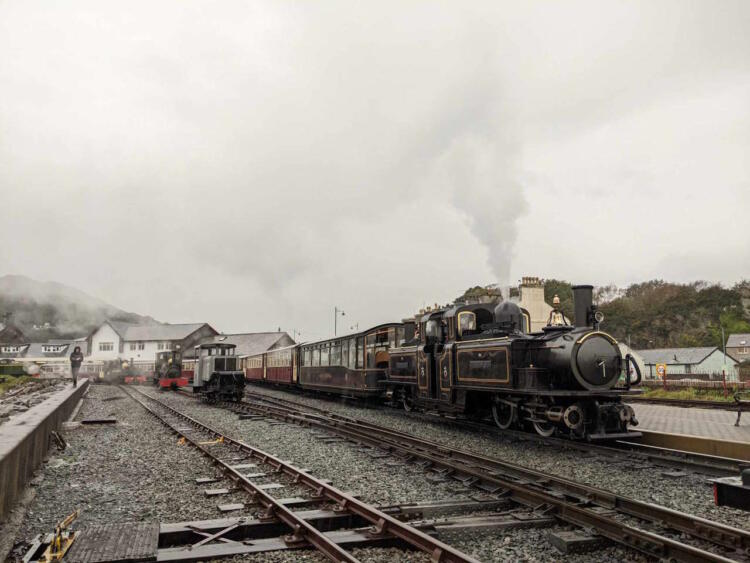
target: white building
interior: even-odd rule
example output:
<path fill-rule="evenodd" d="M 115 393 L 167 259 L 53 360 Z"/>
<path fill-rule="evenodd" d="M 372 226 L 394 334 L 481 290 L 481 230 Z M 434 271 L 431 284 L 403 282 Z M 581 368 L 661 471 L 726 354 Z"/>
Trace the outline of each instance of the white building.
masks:
<path fill-rule="evenodd" d="M 545 301 L 544 288 L 544 283 L 537 277 L 523 277 L 522 282 L 519 287 L 519 295 L 518 299 L 513 299 L 519 306 L 525 309 L 529 312 L 531 319 L 531 332 L 536 332 L 541 331 L 543 327 L 547 325 L 552 307 Z"/>
<path fill-rule="evenodd" d="M 182 349 L 189 349 L 201 340 L 219 333 L 206 323 L 137 325 L 111 321 L 106 321 L 88 337 L 88 348 L 91 359 L 98 361 L 102 361 L 118 359 L 129 360 L 135 364 L 154 363 L 156 352 L 168 350 L 179 344 Z"/>

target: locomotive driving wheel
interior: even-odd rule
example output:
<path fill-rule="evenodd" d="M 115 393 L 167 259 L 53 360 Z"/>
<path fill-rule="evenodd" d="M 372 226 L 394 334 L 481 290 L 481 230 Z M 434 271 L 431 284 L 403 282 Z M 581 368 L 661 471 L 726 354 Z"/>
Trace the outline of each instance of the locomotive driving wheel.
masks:
<path fill-rule="evenodd" d="M 492 413 L 494 421 L 499 428 L 503 430 L 506 430 L 512 426 L 515 421 L 515 407 L 507 402 L 495 401 L 492 405 Z"/>
<path fill-rule="evenodd" d="M 404 411 L 409 412 L 413 411 L 414 405 L 413 399 L 410 391 L 403 390 L 401 396 L 401 401 Z"/>
<path fill-rule="evenodd" d="M 532 424 L 536 432 L 540 435 L 544 437 L 551 437 L 555 432 L 555 427 L 554 423 L 546 421 L 544 422 L 538 422 L 534 421 Z"/>

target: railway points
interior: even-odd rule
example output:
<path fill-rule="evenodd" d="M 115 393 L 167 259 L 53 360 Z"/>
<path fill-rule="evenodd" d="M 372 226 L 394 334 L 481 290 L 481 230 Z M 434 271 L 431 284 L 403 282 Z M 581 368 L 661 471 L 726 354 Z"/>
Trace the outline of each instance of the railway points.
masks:
<path fill-rule="evenodd" d="M 428 444 L 423 440 L 416 440 L 401 433 L 378 429 L 374 426 L 354 421 L 354 417 L 337 417 L 327 431 L 332 435 L 336 435 L 361 444 L 369 442 L 370 447 L 385 450 L 383 457 L 410 460 L 414 462 L 414 457 L 421 458 L 421 465 L 438 469 L 435 473 L 439 481 L 454 472 L 455 468 L 441 471 L 439 466 L 444 463 L 450 464 L 456 461 L 456 452 L 435 444 Z M 648 503 L 648 509 L 644 508 L 639 515 L 651 520 L 648 526 L 639 525 L 639 529 L 651 529 L 658 528 L 676 518 L 672 525 L 679 527 L 682 534 L 691 535 L 685 526 L 687 522 L 696 523 L 697 530 L 709 525 L 694 516 L 679 517 L 675 510 L 654 510 L 659 508 Z M 261 409 L 256 411 L 256 416 L 249 419 L 258 421 L 260 414 L 288 422 L 316 428 L 316 432 L 323 432 L 324 421 L 326 417 L 319 412 L 310 412 L 307 417 L 301 412 L 288 409 L 285 413 L 283 407 L 275 407 L 267 404 Z M 496 477 L 491 475 L 486 481 L 487 476 L 476 473 L 478 465 L 475 458 L 472 463 L 455 472 L 458 482 L 463 486 L 470 485 L 482 487 L 485 493 L 492 482 L 497 486 Z M 739 535 L 727 541 L 735 546 L 730 551 L 747 541 L 747 533 L 742 530 L 746 527 L 746 518 L 737 514 L 739 522 L 744 522 L 737 530 L 728 533 L 728 537 L 738 533 Z M 401 444 L 401 451 L 396 451 L 388 436 L 406 440 L 409 444 Z M 620 502 L 630 507 L 630 517 L 640 509 L 634 509 L 630 499 L 610 503 L 618 507 Z M 698 542 L 711 541 L 705 533 L 698 531 Z M 703 487 L 706 493 L 706 499 L 710 498 L 710 490 L 703 481 Z M 450 461 L 444 462 L 436 458 L 448 454 Z M 240 406 L 230 405 L 235 409 L 244 409 L 245 405 Z M 689 555 L 684 553 L 677 556 L 679 560 Z M 739 547 L 739 556 L 742 560 L 741 553 L 745 548 Z M 713 545 L 714 549 L 722 550 L 724 548 Z M 430 452 L 423 455 L 421 449 Z M 664 481 L 669 481 L 670 477 L 664 477 Z M 371 414 L 382 412 L 372 410 Z M 572 494 L 570 490 L 562 494 Z M 482 460 L 486 464 L 488 460 Z M 381 434 L 385 431 L 387 435 Z"/>
<path fill-rule="evenodd" d="M 339 491 L 351 491 L 350 498 L 399 520 L 474 559 L 487 561 L 531 557 L 538 559 L 586 560 L 597 554 L 609 559 L 632 559 L 638 553 L 670 553 L 677 560 L 743 560 L 746 547 L 747 512 L 712 506 L 706 477 L 690 473 L 679 479 L 664 476 L 661 469 L 608 462 L 603 454 L 588 455 L 572 450 L 544 453 L 544 446 L 527 440 L 505 440 L 498 448 L 507 459 L 527 463 L 531 457 L 555 458 L 556 474 L 493 459 L 495 451 L 488 449 L 482 458 L 463 457 L 457 448 L 359 419 L 402 420 L 405 428 L 416 429 L 415 418 L 429 419 L 426 415 L 340 404 L 254 386 L 246 390 L 251 401 L 256 393 L 268 397 L 261 411 L 247 412 L 242 419 L 227 409 L 198 402 L 193 397 L 141 387 L 93 386 L 76 419 L 116 419 L 116 424 L 67 426 L 68 449 L 54 457 L 38 487 L 39 499 L 29 509 L 43 519 L 26 518 L 21 535 L 27 542 L 85 505 L 73 529 L 87 533 L 77 537 L 67 557 L 71 561 L 113 560 L 121 556 L 114 546 L 134 552 L 150 545 L 159 560 L 184 560 L 187 547 L 197 559 L 242 552 L 244 557 L 261 557 L 266 551 L 290 552 L 288 524 L 262 522 L 257 516 L 269 511 L 254 501 L 268 497 L 280 500 L 282 507 L 311 525 L 320 527 L 334 544 L 355 558 L 377 552 L 398 558 L 401 551 L 385 537 L 371 538 L 372 520 L 357 520 L 346 510 L 331 510 L 342 500 L 322 502 L 300 483 L 308 477 Z M 498 440 L 498 435 L 467 428 L 453 429 L 443 421 L 432 423 L 425 433 L 446 436 L 454 432 L 468 448 Z M 637 482 L 645 478 L 656 483 L 652 487 L 676 501 L 659 510 L 664 499 L 645 491 L 649 502 L 626 498 L 620 489 L 624 481 Z M 234 449 L 232 438 L 253 443 L 252 451 L 267 450 L 270 469 L 259 457 Z M 611 475 L 603 488 L 558 477 L 567 473 L 601 485 L 604 466 L 624 479 Z M 207 454 L 230 449 L 225 475 Z M 173 425 L 168 429 L 135 402 L 136 397 Z M 679 498 L 697 516 L 683 517 L 674 508 Z M 278 464 L 288 459 L 294 460 L 283 467 L 305 469 L 295 478 Z M 126 499 L 127 483 L 139 480 L 137 493 Z M 259 486 L 259 490 L 247 493 L 241 485 L 245 478 Z M 99 478 L 92 465 L 102 472 L 117 465 L 118 473 Z M 197 448 L 178 440 L 190 436 Z M 576 532 L 583 525 L 597 534 Z M 94 549 L 94 545 L 111 546 L 108 552 Z M 533 448 L 533 455 L 524 460 L 523 453 Z M 323 415 L 326 410 L 340 413 L 334 417 Z M 279 414 L 285 402 L 289 412 Z M 565 468 L 574 463 L 577 471 Z"/>

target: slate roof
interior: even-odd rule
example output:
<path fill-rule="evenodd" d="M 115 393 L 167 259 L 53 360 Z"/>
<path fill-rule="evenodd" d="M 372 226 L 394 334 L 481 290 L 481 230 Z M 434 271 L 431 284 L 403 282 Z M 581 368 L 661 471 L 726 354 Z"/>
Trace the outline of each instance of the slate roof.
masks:
<path fill-rule="evenodd" d="M 259 333 L 244 333 L 238 334 L 218 335 L 211 338 L 203 340 L 202 343 L 215 342 L 222 342 L 236 344 L 235 356 L 249 356 L 258 354 L 268 350 L 285 337 L 290 344 L 294 342 L 286 332 L 263 332 Z"/>
<path fill-rule="evenodd" d="M 642 350 L 635 350 L 642 357 L 645 364 L 689 365 L 694 364 L 698 364 L 702 361 L 718 348 L 715 347 L 696 347 L 692 348 L 673 348 Z"/>
<path fill-rule="evenodd" d="M 727 342 L 726 347 L 750 347 L 750 334 L 730 334 Z"/>
<path fill-rule="evenodd" d="M 86 355 L 88 347 L 86 340 L 52 340 L 42 343 L 12 344 L 3 344 L 20 347 L 20 351 L 13 353 L 0 352 L 0 356 L 4 358 L 57 358 L 66 357 L 70 355 L 76 346 L 80 346 L 82 354 Z M 62 347 L 58 352 L 44 352 L 44 346 L 53 345 Z"/>
<path fill-rule="evenodd" d="M 125 341 L 157 341 L 182 340 L 202 327 L 207 323 L 169 324 L 140 325 L 111 321 L 107 321 L 120 336 Z"/>

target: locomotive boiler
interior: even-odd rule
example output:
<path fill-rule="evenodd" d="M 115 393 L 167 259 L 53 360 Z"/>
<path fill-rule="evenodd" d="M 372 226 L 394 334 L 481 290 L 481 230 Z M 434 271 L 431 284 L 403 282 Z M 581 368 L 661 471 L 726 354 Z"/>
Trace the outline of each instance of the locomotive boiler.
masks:
<path fill-rule="evenodd" d="M 405 407 L 459 413 L 478 418 L 490 415 L 501 429 L 531 427 L 542 436 L 564 434 L 574 438 L 594 440 L 637 436 L 628 427 L 638 425 L 633 409 L 621 400 L 640 380 L 638 367 L 630 356 L 623 357 L 615 339 L 598 328 L 602 318 L 592 301 L 592 286 L 574 286 L 575 323 L 571 326 L 560 313 L 541 332 L 529 333 L 527 313 L 514 303 L 505 301 L 493 308 L 485 304 L 456 306 L 430 311 L 414 320 L 414 338 L 408 344 L 390 350 L 388 377 L 388 395 Z"/>

